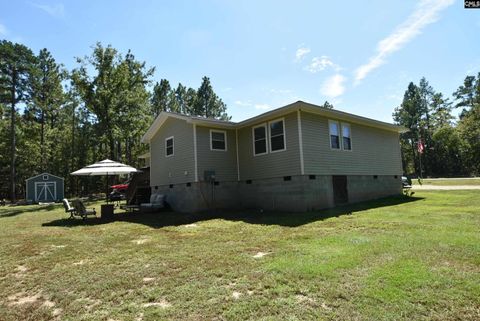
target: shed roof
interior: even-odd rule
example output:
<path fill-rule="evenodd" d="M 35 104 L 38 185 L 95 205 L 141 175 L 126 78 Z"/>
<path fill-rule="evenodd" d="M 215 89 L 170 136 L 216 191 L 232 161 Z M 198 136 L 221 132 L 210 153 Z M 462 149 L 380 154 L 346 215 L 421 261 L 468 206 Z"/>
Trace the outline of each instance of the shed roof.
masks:
<path fill-rule="evenodd" d="M 64 178 L 51 174 L 47 172 L 43 172 L 43 173 L 33 176 L 25 180 L 28 181 L 35 178 L 45 175 L 47 175 L 55 177 L 59 179 L 65 180 L 64 179 Z"/>
<path fill-rule="evenodd" d="M 270 119 L 281 116 L 285 114 L 299 110 L 320 115 L 331 118 L 350 122 L 400 133 L 408 131 L 405 127 L 384 122 L 361 116 L 332 109 L 325 108 L 321 106 L 301 101 L 297 101 L 288 105 L 266 112 L 254 117 L 238 122 L 234 122 L 196 116 L 191 116 L 168 112 L 161 112 L 147 131 L 142 138 L 142 143 L 149 143 L 159 129 L 168 118 L 174 118 L 184 120 L 190 123 L 200 125 L 228 129 L 237 129 Z"/>

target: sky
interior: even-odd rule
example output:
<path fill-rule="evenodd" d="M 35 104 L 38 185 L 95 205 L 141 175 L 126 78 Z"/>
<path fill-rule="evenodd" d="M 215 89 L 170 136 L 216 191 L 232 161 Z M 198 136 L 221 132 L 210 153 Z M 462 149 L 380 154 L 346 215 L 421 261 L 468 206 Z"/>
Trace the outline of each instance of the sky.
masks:
<path fill-rule="evenodd" d="M 154 82 L 166 77 L 174 87 L 179 83 L 195 88 L 199 87 L 203 76 L 209 77 L 216 92 L 228 106 L 227 111 L 234 121 L 239 121 L 299 100 L 321 105 L 327 100 L 340 110 L 384 121 L 391 122 L 393 109 L 401 103 L 405 89 L 410 81 L 417 83 L 423 75 L 436 90 L 449 97 L 462 84 L 465 76 L 480 73 L 480 9 L 465 9 L 462 0 L 332 1 L 285 1 L 279 0 L 231 1 L 227 0 L 177 1 L 94 1 L 0 0 L 0 38 L 24 44 L 37 53 L 43 48 L 49 49 L 57 61 L 69 69 L 77 67 L 76 58 L 90 54 L 95 43 L 109 44 L 123 53 L 131 49 L 136 58 L 155 68 Z"/>

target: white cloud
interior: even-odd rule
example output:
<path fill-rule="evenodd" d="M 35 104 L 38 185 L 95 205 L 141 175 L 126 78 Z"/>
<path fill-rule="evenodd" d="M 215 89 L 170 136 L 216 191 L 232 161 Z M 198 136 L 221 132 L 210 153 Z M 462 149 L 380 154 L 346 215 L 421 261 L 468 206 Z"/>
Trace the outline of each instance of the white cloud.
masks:
<path fill-rule="evenodd" d="M 344 83 L 346 80 L 346 78 L 340 74 L 336 74 L 331 77 L 327 78 L 322 85 L 321 90 L 320 90 L 323 95 L 328 97 L 330 98 L 334 98 L 340 96 L 345 92 L 345 88 Z"/>
<path fill-rule="evenodd" d="M 49 5 L 39 4 L 31 2 L 29 2 L 31 5 L 39 9 L 40 9 L 53 17 L 58 18 L 63 18 L 65 14 L 65 10 L 64 5 L 60 3 L 53 5 Z"/>
<path fill-rule="evenodd" d="M 324 70 L 327 68 L 332 68 L 337 71 L 338 71 L 342 68 L 336 64 L 331 61 L 328 56 L 322 56 L 318 57 L 314 57 L 309 65 L 307 65 L 304 69 L 312 73 L 316 73 Z"/>
<path fill-rule="evenodd" d="M 276 94 L 280 94 L 284 95 L 287 94 L 291 94 L 292 92 L 292 90 L 288 89 L 271 89 L 270 88 L 269 93 Z"/>
<path fill-rule="evenodd" d="M 239 106 L 252 106 L 252 103 L 250 101 L 246 101 L 236 100 L 234 103 Z"/>
<path fill-rule="evenodd" d="M 301 47 L 299 48 L 298 48 L 295 54 L 295 62 L 299 62 L 302 61 L 305 56 L 306 55 L 311 52 L 310 48 L 306 47 Z"/>
<path fill-rule="evenodd" d="M 412 14 L 389 35 L 378 43 L 376 53 L 373 57 L 371 57 L 368 63 L 361 66 L 355 71 L 355 83 L 357 84 L 369 74 L 373 70 L 384 64 L 387 56 L 399 50 L 421 32 L 424 27 L 438 20 L 440 12 L 449 6 L 452 5 L 455 0 L 421 0 Z"/>
<path fill-rule="evenodd" d="M 2 36 L 6 36 L 8 33 L 8 31 L 6 27 L 2 24 L 0 24 L 0 35 Z"/>
<path fill-rule="evenodd" d="M 266 104 L 256 104 L 253 106 L 257 109 L 266 110 L 273 108 L 270 105 Z"/>

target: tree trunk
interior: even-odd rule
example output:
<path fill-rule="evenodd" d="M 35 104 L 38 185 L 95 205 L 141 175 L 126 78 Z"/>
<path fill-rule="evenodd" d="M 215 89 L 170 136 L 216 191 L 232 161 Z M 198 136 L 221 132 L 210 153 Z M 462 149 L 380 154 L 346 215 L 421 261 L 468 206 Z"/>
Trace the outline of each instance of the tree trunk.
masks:
<path fill-rule="evenodd" d="M 413 139 L 411 141 L 411 146 L 413 161 L 414 169 L 416 173 L 418 173 L 417 168 L 416 156 L 415 149 L 415 145 Z"/>
<path fill-rule="evenodd" d="M 109 147 L 109 157 L 111 160 L 115 160 L 115 156 L 114 152 L 115 146 L 115 142 L 112 134 L 110 128 L 108 133 Z"/>
<path fill-rule="evenodd" d="M 46 167 L 45 156 L 45 145 L 44 147 L 45 141 L 45 113 L 42 109 L 41 116 L 41 136 L 40 140 L 41 158 L 41 171 L 45 171 Z"/>
<path fill-rule="evenodd" d="M 119 139 L 117 142 L 117 151 L 116 156 L 117 156 L 116 160 L 119 161 L 123 160 L 122 159 L 121 157 L 122 155 L 122 151 L 121 142 Z"/>
<path fill-rule="evenodd" d="M 11 97 L 11 129 L 11 169 L 10 173 L 11 185 L 11 202 L 14 203 L 16 202 L 16 170 L 15 166 L 16 160 L 16 144 L 15 121 L 16 86 L 16 82 L 17 72 L 15 66 L 13 66 L 12 73 Z"/>
<path fill-rule="evenodd" d="M 74 162 L 75 148 L 75 103 L 73 103 L 72 106 L 72 136 L 70 150 L 70 171 L 68 172 L 72 172 L 74 171 L 75 161 Z M 74 179 L 74 175 L 70 175 L 70 192 L 73 196 L 76 191 Z"/>

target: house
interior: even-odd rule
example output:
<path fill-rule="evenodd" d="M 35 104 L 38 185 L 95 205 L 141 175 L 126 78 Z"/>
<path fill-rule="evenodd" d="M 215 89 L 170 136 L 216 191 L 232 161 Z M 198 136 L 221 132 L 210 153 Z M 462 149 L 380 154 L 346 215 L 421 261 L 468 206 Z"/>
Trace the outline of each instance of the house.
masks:
<path fill-rule="evenodd" d="M 64 179 L 60 177 L 53 175 L 49 173 L 44 173 L 28 178 L 26 181 L 26 201 L 35 203 L 42 202 L 56 202 L 61 201 L 64 197 Z"/>
<path fill-rule="evenodd" d="M 159 115 L 143 137 L 142 142 L 150 145 L 150 183 L 153 193 L 165 194 L 167 202 L 175 211 L 190 212 L 213 208 L 259 208 L 267 210 L 305 211 L 331 207 L 339 204 L 363 201 L 401 193 L 401 179 L 402 169 L 399 134 L 406 129 L 399 126 L 303 102 L 296 102 L 237 123 L 163 112 Z"/>

